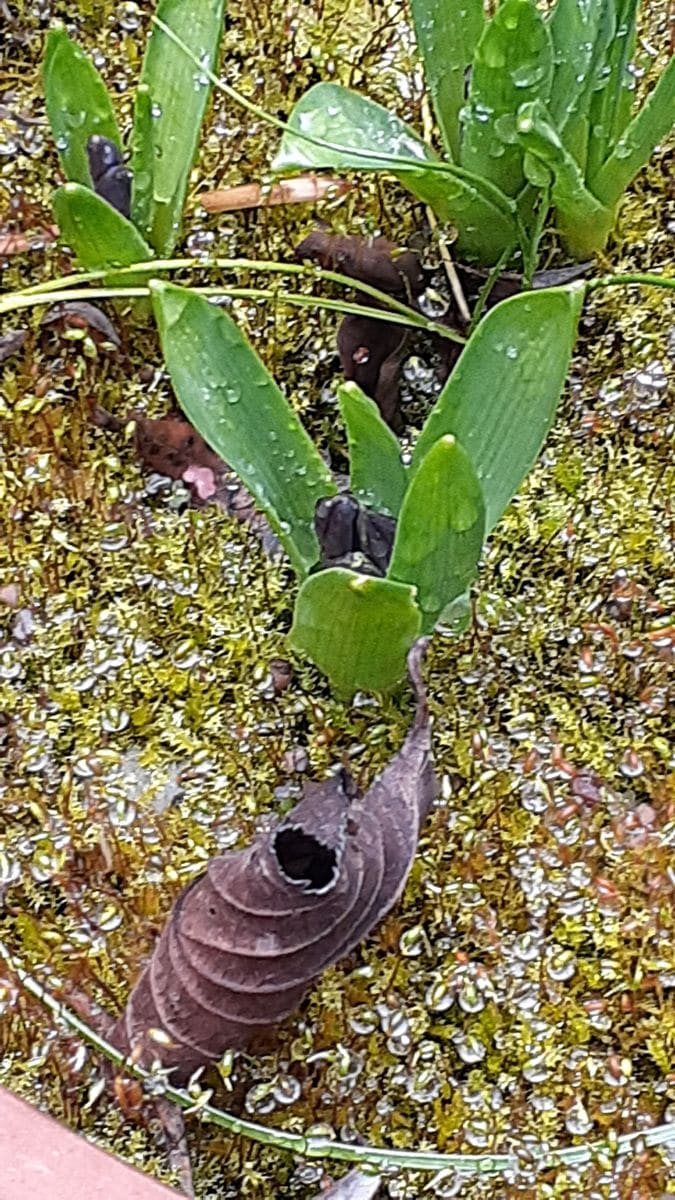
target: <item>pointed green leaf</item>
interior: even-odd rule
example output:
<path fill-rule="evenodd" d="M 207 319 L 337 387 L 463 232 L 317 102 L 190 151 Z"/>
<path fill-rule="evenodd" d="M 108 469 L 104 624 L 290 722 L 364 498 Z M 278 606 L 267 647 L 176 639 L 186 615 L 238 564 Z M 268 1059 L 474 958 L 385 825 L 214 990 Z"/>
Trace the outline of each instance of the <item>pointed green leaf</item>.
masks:
<path fill-rule="evenodd" d="M 580 168 L 584 170 L 587 156 L 589 131 L 589 109 L 593 95 L 600 82 L 608 48 L 614 36 L 615 21 L 614 6 L 602 0 L 557 0 L 550 22 L 550 28 L 554 50 L 554 74 L 549 105 L 553 125 L 560 134 L 566 149 L 572 154 Z"/>
<path fill-rule="evenodd" d="M 160 256 L 168 256 L 178 239 L 189 176 L 196 153 L 202 122 L 211 91 L 211 83 L 206 73 L 215 69 L 224 20 L 225 0 L 201 0 L 197 4 L 179 0 L 161 0 L 156 14 L 203 64 L 202 72 L 176 43 L 156 26 L 150 32 L 140 82 L 148 90 L 152 117 L 152 138 L 145 137 L 147 110 L 144 102 L 136 108 L 135 119 L 141 123 L 144 136 L 135 138 L 133 168 L 152 177 L 152 194 L 148 223 L 141 229 Z"/>
<path fill-rule="evenodd" d="M 590 181 L 590 185 L 597 196 L 608 205 L 615 205 L 636 174 L 648 161 L 655 147 L 670 131 L 675 123 L 675 58 L 672 57 L 641 109 L 625 130 L 614 147 L 610 155 Z"/>
<path fill-rule="evenodd" d="M 469 172 L 438 160 L 433 151 L 411 128 L 383 107 L 347 89 L 334 84 L 318 84 L 309 90 L 293 108 L 278 152 L 271 167 L 276 171 L 325 167 L 390 171 L 420 200 L 432 208 L 440 220 L 451 222 L 458 228 L 457 251 L 462 257 L 476 259 L 490 265 L 518 242 L 518 231 L 514 215 L 515 207 L 498 189 Z"/>
<path fill-rule="evenodd" d="M 152 252 L 133 224 L 89 188 L 77 183 L 69 183 L 53 192 L 52 200 L 55 216 L 63 239 L 74 250 L 81 265 L 86 270 L 97 270 L 109 267 L 122 267 L 145 261 L 152 257 Z M 114 272 L 105 281 L 110 285 L 119 282 L 121 286 L 130 287 L 147 282 L 147 275 L 130 275 L 115 277 Z"/>
<path fill-rule="evenodd" d="M 553 421 L 570 360 L 585 290 L 583 285 L 574 284 L 567 287 L 525 292 L 501 302 L 484 317 L 470 338 L 426 422 L 415 447 L 412 469 L 417 472 L 432 446 L 446 434 L 453 433 L 470 458 L 482 489 L 486 511 L 486 534 L 493 528 L 537 457 Z"/>
<path fill-rule="evenodd" d="M 302 575 L 319 559 L 319 549 L 313 526 L 315 504 L 319 498 L 334 494 L 337 489 L 316 448 L 263 363 L 226 312 L 190 290 L 155 280 L 150 285 L 164 356 L 178 400 L 189 419 L 211 447 L 236 471 L 272 524 L 298 573 Z"/>
<path fill-rule="evenodd" d="M 132 173 L 131 217 L 138 230 L 151 230 L 151 217 L 153 174 L 153 163 L 150 153 L 153 147 L 153 128 L 152 105 L 149 88 L 143 84 L 139 84 L 136 94 L 131 144 L 131 157 L 130 166 Z"/>
<path fill-rule="evenodd" d="M 407 652 L 420 633 L 421 616 L 415 602 L 414 588 L 384 579 L 361 575 L 345 568 L 330 568 L 309 576 L 302 585 L 296 603 L 290 642 L 297 651 L 308 656 L 328 677 L 336 690 L 348 695 L 357 690 L 390 689 L 405 676 Z"/>
<path fill-rule="evenodd" d="M 445 607 L 464 594 L 476 573 L 485 531 L 485 508 L 481 488 L 471 461 L 454 436 L 448 434 L 440 438 L 431 448 L 421 462 L 406 493 L 398 520 L 392 558 L 386 578 L 414 585 L 417 589 L 417 602 L 423 614 L 423 632 L 430 632 Z"/>
<path fill-rule="evenodd" d="M 586 186 L 582 173 L 576 161 L 563 145 L 543 106 L 536 103 L 523 105 L 518 115 L 518 134 L 525 151 L 541 160 L 552 173 L 551 199 L 556 211 L 556 224 L 570 254 L 578 260 L 603 249 L 615 220 L 615 211 L 603 205 Z"/>
<path fill-rule="evenodd" d="M 439 161 L 434 152 L 413 129 L 384 107 L 349 89 L 333 83 L 320 83 L 310 88 L 295 105 L 287 121 L 287 127 L 272 165 L 274 171 L 323 167 L 381 170 L 396 170 L 395 159 L 404 159 L 407 166 Z"/>
<path fill-rule="evenodd" d="M 600 81 L 602 85 L 593 95 L 590 108 L 590 134 L 587 173 L 589 179 L 594 177 L 624 131 L 629 119 L 634 97 L 633 80 L 628 70 L 635 48 L 636 22 L 639 0 L 607 0 L 608 6 L 614 10 L 614 23 L 611 40 L 608 45 Z"/>
<path fill-rule="evenodd" d="M 417 44 L 424 64 L 425 77 L 439 127 L 448 156 L 455 161 L 459 161 L 461 140 L 459 114 L 465 102 L 465 72 L 472 62 L 475 48 L 484 26 L 483 0 L 411 0 L 411 8 Z"/>
<path fill-rule="evenodd" d="M 45 57 L 43 67 L 43 79 L 47 114 L 63 169 L 68 179 L 90 187 L 91 181 L 86 150 L 89 137 L 98 134 L 112 141 L 120 148 L 122 144 L 110 97 L 100 76 L 87 56 L 70 38 L 62 26 L 50 30 L 47 36 Z"/>
<path fill-rule="evenodd" d="M 350 381 L 338 387 L 338 400 L 347 431 L 350 462 L 350 488 L 355 497 L 365 506 L 395 517 L 398 513 L 407 484 L 406 471 L 401 460 L 401 447 L 396 437 L 383 420 L 375 403 L 354 382 Z"/>
<path fill-rule="evenodd" d="M 460 161 L 464 167 L 492 181 L 506 194 L 515 197 L 523 186 L 522 151 L 514 135 L 515 118 L 520 104 L 540 98 L 545 100 L 549 97 L 553 73 L 553 48 L 549 29 L 533 0 L 504 0 L 491 20 L 486 25 L 476 48 L 469 93 Z"/>

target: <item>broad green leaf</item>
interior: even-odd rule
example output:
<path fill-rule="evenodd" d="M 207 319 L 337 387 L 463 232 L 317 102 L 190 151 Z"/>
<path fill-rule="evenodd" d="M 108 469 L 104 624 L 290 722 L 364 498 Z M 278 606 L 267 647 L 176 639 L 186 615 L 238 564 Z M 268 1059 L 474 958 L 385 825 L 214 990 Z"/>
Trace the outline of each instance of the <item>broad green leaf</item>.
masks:
<path fill-rule="evenodd" d="M 52 198 L 53 207 L 62 238 L 74 250 L 81 265 L 86 270 L 97 270 L 110 267 L 124 267 L 152 258 L 152 252 L 134 225 L 89 188 L 77 183 L 69 183 L 54 191 Z M 111 285 L 117 281 L 123 286 L 130 287 L 147 282 L 147 275 L 129 275 L 116 277 L 112 271 L 106 282 Z"/>
<path fill-rule="evenodd" d="M 299 575 L 305 574 L 319 559 L 319 549 L 313 525 L 316 500 L 336 493 L 335 483 L 314 445 L 272 377 L 233 320 L 224 311 L 188 289 L 155 280 L 149 284 L 164 356 L 180 406 L 205 440 L 239 475 L 271 522 Z"/>
<path fill-rule="evenodd" d="M 419 199 L 432 208 L 440 220 L 451 222 L 458 228 L 457 253 L 462 257 L 476 259 L 489 265 L 518 242 L 518 231 L 514 215 L 515 206 L 495 187 L 469 172 L 439 161 L 430 147 L 407 125 L 381 106 L 347 89 L 334 84 L 318 84 L 309 90 L 293 108 L 278 152 L 272 164 L 273 170 L 329 168 L 390 171 Z"/>
<path fill-rule="evenodd" d="M 614 12 L 613 34 L 606 53 L 601 79 L 602 85 L 593 96 L 590 109 L 590 133 L 587 169 L 587 178 L 594 178 L 625 129 L 630 117 L 634 94 L 632 89 L 633 81 L 628 70 L 635 49 L 636 24 L 639 0 L 607 0 Z"/>
<path fill-rule="evenodd" d="M 156 14 L 202 63 L 203 70 L 199 69 L 178 45 L 156 26 L 150 32 L 139 83 L 148 89 L 152 119 L 152 138 L 135 139 L 134 169 L 152 176 L 152 193 L 148 222 L 142 229 L 159 256 L 168 256 L 178 239 L 189 176 L 196 153 L 201 126 L 211 90 L 211 84 L 206 71 L 214 71 L 224 22 L 225 0 L 199 0 L 198 4 L 184 0 L 161 0 Z M 147 125 L 146 108 L 144 103 L 135 110 L 144 132 Z"/>
<path fill-rule="evenodd" d="M 490 180 L 509 196 L 516 196 L 523 186 L 522 151 L 515 136 L 515 116 L 521 104 L 539 98 L 546 100 L 549 96 L 553 74 L 553 51 L 550 31 L 533 0 L 504 0 L 484 29 L 475 51 L 463 136 L 461 162 L 464 167 Z"/>
<path fill-rule="evenodd" d="M 423 61 L 427 85 L 448 157 L 458 163 L 460 155 L 460 132 L 459 113 L 465 102 L 465 72 L 472 62 L 475 48 L 484 26 L 483 0 L 410 0 L 417 45 Z"/>
<path fill-rule="evenodd" d="M 401 462 L 401 447 L 396 437 L 383 420 L 376 405 L 352 380 L 338 387 L 338 400 L 347 431 L 350 463 L 350 488 L 355 497 L 365 506 L 395 517 L 398 513 L 406 488 L 406 469 Z"/>
<path fill-rule="evenodd" d="M 139 84 L 136 94 L 131 144 L 132 195 L 131 202 L 131 217 L 138 230 L 151 230 L 151 215 L 153 176 L 153 163 L 148 153 L 148 148 L 153 146 L 153 127 L 152 106 L 149 88 L 143 84 Z"/>
<path fill-rule="evenodd" d="M 344 568 L 330 568 L 309 576 L 302 585 L 297 598 L 290 641 L 297 651 L 308 656 L 328 677 L 337 691 L 349 695 L 358 690 L 390 689 L 406 675 L 406 653 L 420 633 L 421 615 L 416 605 L 414 588 L 385 579 L 366 576 Z"/>
<path fill-rule="evenodd" d="M 615 210 L 602 204 L 586 186 L 580 169 L 576 161 L 563 145 L 543 106 L 539 104 L 522 105 L 518 118 L 518 132 L 524 149 L 541 160 L 552 173 L 551 199 L 556 211 L 556 224 L 570 254 L 577 259 L 583 259 L 603 248 L 615 221 Z"/>
<path fill-rule="evenodd" d="M 122 142 L 109 95 L 100 76 L 87 56 L 70 38 L 63 27 L 51 29 L 47 36 L 45 57 L 43 67 L 43 79 L 47 114 L 64 172 L 69 180 L 91 187 L 91 181 L 86 150 L 87 142 L 92 135 L 98 134 L 108 139 L 121 148 Z"/>
<path fill-rule="evenodd" d="M 616 204 L 636 173 L 646 164 L 658 142 L 668 134 L 675 123 L 675 58 L 671 58 L 662 74 L 640 110 L 618 141 L 609 157 L 590 181 L 590 185 L 600 200 L 609 205 Z"/>
<path fill-rule="evenodd" d="M 553 125 L 559 133 L 566 148 L 584 171 L 588 148 L 589 126 L 589 109 L 592 97 L 600 82 L 608 48 L 614 36 L 614 5 L 606 0 L 557 0 L 550 22 L 550 28 L 554 52 L 554 74 L 549 105 Z"/>
<path fill-rule="evenodd" d="M 487 314 L 472 334 L 424 426 L 415 448 L 412 467 L 417 472 L 432 446 L 446 434 L 453 433 L 471 460 L 482 489 L 486 511 L 486 535 L 493 528 L 535 461 L 553 421 L 570 360 L 585 290 L 583 285 L 576 285 L 526 292 L 503 301 Z"/>
<path fill-rule="evenodd" d="M 464 594 L 475 575 L 485 532 L 485 508 L 481 488 L 471 461 L 454 436 L 448 434 L 440 438 L 431 448 L 421 462 L 405 495 L 398 521 L 392 557 L 386 578 L 414 585 L 417 589 L 417 601 L 423 615 L 422 633 L 430 632 L 445 607 Z"/>
<path fill-rule="evenodd" d="M 290 168 L 325 167 L 378 170 L 398 170 L 394 160 L 404 159 L 407 167 L 439 162 L 434 152 L 413 129 L 384 107 L 349 89 L 333 83 L 320 83 L 310 88 L 295 105 L 288 119 L 279 149 L 272 163 L 272 170 L 279 172 Z"/>

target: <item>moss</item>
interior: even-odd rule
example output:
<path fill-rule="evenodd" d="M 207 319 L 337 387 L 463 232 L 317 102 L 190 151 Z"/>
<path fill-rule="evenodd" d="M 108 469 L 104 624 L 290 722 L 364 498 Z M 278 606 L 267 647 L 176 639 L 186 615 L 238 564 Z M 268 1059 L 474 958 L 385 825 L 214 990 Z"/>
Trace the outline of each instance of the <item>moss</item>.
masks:
<path fill-rule="evenodd" d="M 294 1019 L 235 1061 L 232 1094 L 221 1088 L 220 1102 L 260 1110 L 259 1120 L 297 1129 L 318 1121 L 376 1142 L 474 1151 L 546 1137 L 557 1144 L 662 1120 L 673 1095 L 675 945 L 670 861 L 675 805 L 667 711 L 668 627 L 674 598 L 666 532 L 673 479 L 667 390 L 638 378 L 657 359 L 670 372 L 669 298 L 633 289 L 593 294 L 559 419 L 540 462 L 489 543 L 473 629 L 460 640 L 436 636 L 429 666 L 443 800 L 430 819 L 404 901 L 357 953 L 321 978 Z M 268 663 L 285 656 L 293 582 L 215 507 L 187 509 L 179 489 L 148 496 L 128 438 L 105 434 L 88 420 L 91 399 L 121 416 L 136 407 L 157 415 L 172 403 L 165 378 L 148 383 L 143 367 L 161 365 L 152 327 L 118 311 L 124 346 L 117 356 L 40 329 L 38 314 L 20 317 L 31 329 L 25 350 L 4 366 L 0 418 L 9 452 L 1 478 L 0 588 L 17 585 L 19 606 L 0 610 L 8 641 L 0 659 L 0 704 L 9 768 L 2 795 L 4 834 L 0 863 L 5 892 L 0 934 L 28 963 L 111 1007 L 119 1006 L 175 895 L 213 853 L 250 836 L 262 815 L 290 804 L 298 778 L 286 771 L 284 752 L 302 744 L 316 775 L 346 754 L 365 783 L 400 743 L 410 714 L 406 695 L 345 707 L 306 663 L 295 661 L 292 685 L 281 696 L 269 693 Z M 413 69 L 405 45 L 386 53 L 391 26 L 374 20 L 367 4 L 304 6 L 269 3 L 230 10 L 226 77 L 275 112 L 330 71 L 416 120 L 420 99 L 401 99 L 399 83 Z M 2 1024 L 2 1082 L 163 1178 L 168 1173 L 151 1137 L 104 1097 L 85 1107 L 99 1066 L 32 1005 L 20 999 Z M 202 184 L 262 177 L 275 137 L 216 97 L 186 221 L 189 248 L 282 257 L 312 224 L 314 212 L 291 210 L 200 220 L 196 198 Z M 240 303 L 235 311 L 322 445 L 335 444 L 334 401 L 320 386 L 334 377 L 334 318 Z M 318 1188 L 316 1164 L 301 1168 L 264 1148 L 191 1130 L 199 1196 L 311 1197 Z M 614 269 L 658 269 L 670 256 L 664 221 L 670 159 L 666 147 L 637 182 L 623 207 Z M 142 37 L 120 29 L 117 9 L 54 3 L 86 47 L 103 53 L 127 124 Z M 420 213 L 394 185 L 366 178 L 338 207 L 318 210 L 340 230 L 381 230 L 402 243 L 420 222 Z M 57 167 L 49 147 L 33 157 L 19 122 L 2 118 L 20 145 L 0 192 L 26 197 L 22 220 L 30 232 L 49 220 L 48 195 Z M 15 5 L 30 41 L 10 40 L 2 87 L 16 89 L 9 108 L 40 117 L 38 67 L 44 22 L 36 5 Z M 537 1197 L 609 1194 L 611 1169 L 599 1162 L 585 1177 L 570 1168 L 518 1186 Z M 669 1187 L 667 1163 L 647 1151 L 616 1169 L 623 1194 L 661 1194 Z M 54 247 L 9 261 L 5 286 L 35 282 L 66 265 L 64 252 Z M 476 1180 L 462 1194 L 495 1196 L 516 1185 Z M 290 1074 L 301 1082 L 300 1097 L 288 1106 L 274 1083 Z M 391 1194 L 419 1194 L 419 1180 L 392 1182 Z M 591 1123 L 588 1133 L 575 1111 L 579 1099 Z M 650 18 L 657 32 L 665 9 L 656 5 Z"/>

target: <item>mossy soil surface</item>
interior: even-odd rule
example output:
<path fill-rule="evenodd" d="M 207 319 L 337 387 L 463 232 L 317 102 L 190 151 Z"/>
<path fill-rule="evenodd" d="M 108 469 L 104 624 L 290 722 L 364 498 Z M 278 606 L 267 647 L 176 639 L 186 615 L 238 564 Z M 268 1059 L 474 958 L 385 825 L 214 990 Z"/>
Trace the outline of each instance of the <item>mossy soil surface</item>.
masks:
<path fill-rule="evenodd" d="M 675 1119 L 675 792 L 667 690 L 673 650 L 672 386 L 675 325 L 667 293 L 633 289 L 596 293 L 585 310 L 580 341 L 556 425 L 537 466 L 486 548 L 472 629 L 459 640 L 438 633 L 427 664 L 442 796 L 428 823 L 402 903 L 357 953 L 321 978 L 294 1019 L 234 1061 L 229 1090 L 216 1084 L 216 1102 L 295 1131 L 317 1123 L 372 1143 L 481 1152 L 544 1142 L 562 1147 Z M 269 563 L 251 534 L 212 504 L 194 507 L 184 486 L 147 479 L 135 459 L 131 434 L 112 435 L 91 424 L 91 406 L 161 415 L 173 402 L 152 325 L 110 306 L 123 344 L 113 353 L 82 332 L 40 325 L 40 311 L 12 314 L 0 331 L 25 327 L 26 343 L 1 369 L 2 475 L 0 708 L 3 751 L 0 938 L 36 975 L 118 1009 L 178 890 L 218 851 L 241 842 L 298 796 L 303 770 L 318 777 L 345 755 L 366 783 L 400 744 L 412 710 L 408 694 L 338 703 L 315 671 L 297 659 L 290 687 L 275 692 L 272 662 L 285 659 L 294 585 L 289 570 Z M 102 69 L 127 125 L 148 22 L 141 6 L 34 2 L 10 4 L 0 82 L 0 200 L 3 228 L 38 240 L 0 263 L 7 291 L 70 269 L 67 252 L 41 240 L 58 171 L 45 123 L 38 68 L 48 22 L 61 17 Z M 284 114 L 307 86 L 325 77 L 361 86 L 414 120 L 420 120 L 419 82 L 403 12 L 387 5 L 269 2 L 231 7 L 223 63 L 224 76 L 271 111 Z M 207 123 L 185 223 L 186 253 L 284 257 L 320 216 L 339 232 L 382 232 L 402 245 L 425 218 L 390 181 L 362 181 L 337 205 L 203 219 L 197 203 L 201 187 L 261 179 L 276 137 L 217 95 Z M 1 974 L 0 1082 L 165 1179 L 168 1171 L 151 1135 L 95 1088 L 101 1064 Z M 303 416 L 340 466 L 341 434 L 335 420 L 335 315 L 295 311 L 277 304 L 234 303 L 233 310 Z M 319 1188 L 322 1168 L 192 1125 L 197 1196 L 312 1197 Z M 465 1181 L 462 1196 L 657 1196 L 673 1190 L 673 1156 L 639 1147 L 629 1158 L 535 1176 L 524 1159 L 520 1180 Z M 672 260 L 672 156 L 665 147 L 631 189 L 611 256 L 613 270 L 661 269 Z M 420 1196 L 428 1179 L 402 1176 L 386 1184 L 391 1196 Z M 666 43 L 666 5 L 653 7 L 646 33 L 657 46 Z M 424 403 L 419 362 L 407 366 L 412 413 Z M 437 1196 L 460 1194 L 448 1175 L 431 1188 Z"/>

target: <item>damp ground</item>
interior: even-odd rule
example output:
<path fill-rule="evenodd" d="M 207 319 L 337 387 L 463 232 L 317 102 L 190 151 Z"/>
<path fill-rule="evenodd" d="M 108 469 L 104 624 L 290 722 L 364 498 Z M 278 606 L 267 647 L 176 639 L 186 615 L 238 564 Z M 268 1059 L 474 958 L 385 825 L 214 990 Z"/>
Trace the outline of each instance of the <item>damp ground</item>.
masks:
<path fill-rule="evenodd" d="M 668 294 L 632 289 L 595 294 L 588 305 L 559 417 L 537 467 L 489 541 L 475 599 L 473 628 L 460 639 L 437 633 L 428 663 L 441 791 L 402 902 L 355 954 L 322 976 L 295 1017 L 236 1059 L 213 1099 L 261 1122 L 299 1131 L 317 1124 L 344 1138 L 402 1147 L 478 1153 L 539 1143 L 565 1147 L 675 1119 L 675 938 L 674 891 L 675 791 L 668 687 L 673 655 L 673 376 L 675 320 Z M 83 332 L 40 325 L 41 311 L 6 317 L 0 332 L 25 327 L 25 345 L 1 367 L 0 416 L 5 453 L 0 485 L 3 533 L 0 557 L 2 808 L 0 937 L 40 979 L 87 993 L 112 1011 L 120 1006 L 176 894 L 213 854 L 241 843 L 299 796 L 303 775 L 320 776 L 344 757 L 365 784 L 401 743 L 412 709 L 409 694 L 339 703 L 318 674 L 285 646 L 294 585 L 289 569 L 269 562 L 255 539 L 214 505 L 193 506 L 187 488 L 141 472 L 130 433 L 108 434 L 90 422 L 92 402 L 122 417 L 133 409 L 160 416 L 172 403 L 155 333 L 139 316 L 108 308 L 122 341 L 114 352 Z M 140 5 L 97 6 L 14 3 L 0 78 L 0 208 L 3 222 L 35 239 L 27 252 L 0 260 L 6 290 L 68 270 L 64 249 L 41 241 L 58 170 L 44 123 L 39 77 L 42 40 L 50 19 L 62 17 L 102 70 L 127 125 L 148 22 Z M 270 111 L 286 113 L 306 87 L 327 77 L 362 88 L 419 122 L 419 78 L 403 13 L 391 6 L 271 3 L 231 7 L 225 41 L 223 76 Z M 362 181 L 339 203 L 205 219 L 196 198 L 203 186 L 262 179 L 276 136 L 217 96 L 206 127 L 185 224 L 186 253 L 285 257 L 319 217 L 339 232 L 381 233 L 404 245 L 425 218 L 390 181 Z M 1 979 L 0 1082 L 147 1170 L 170 1178 L 154 1140 L 98 1089 L 99 1061 Z M 231 309 L 337 466 L 335 314 L 292 311 L 279 299 L 274 305 L 235 301 Z M 669 1193 L 674 1171 L 667 1151 L 639 1149 L 630 1158 L 536 1176 L 524 1155 L 519 1180 L 435 1181 L 431 1196 L 643 1197 Z M 326 1175 L 321 1167 L 192 1125 L 197 1197 L 314 1197 Z M 672 260 L 672 148 L 665 146 L 632 187 L 609 262 L 614 270 L 661 269 Z M 410 409 L 423 404 L 430 375 L 415 356 L 404 371 Z M 419 1196 L 429 1178 L 401 1176 L 387 1182 L 389 1196 Z M 652 7 L 647 34 L 665 44 L 665 6 Z M 279 692 L 277 661 L 291 658 L 292 680 Z"/>

